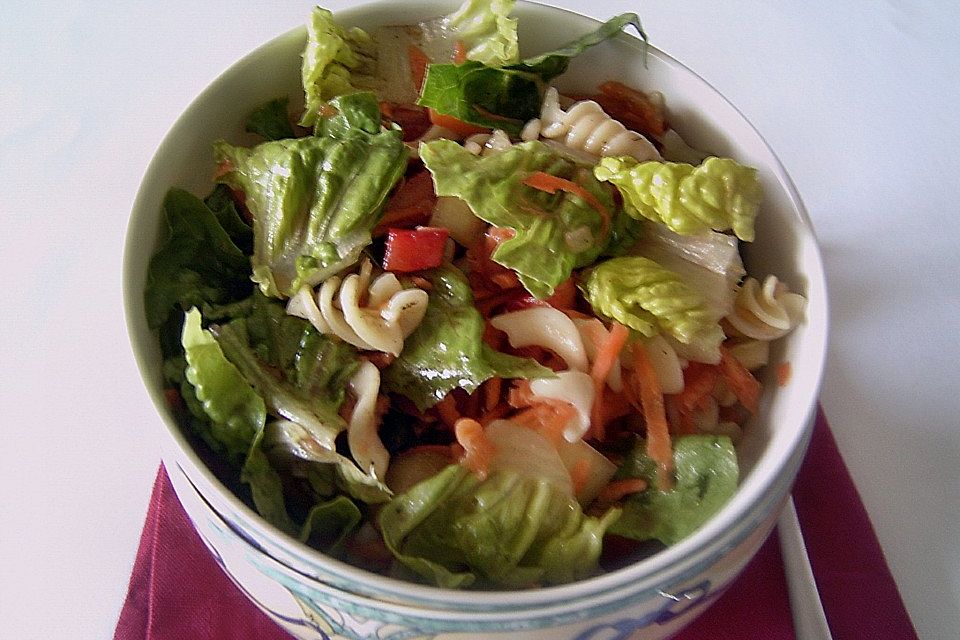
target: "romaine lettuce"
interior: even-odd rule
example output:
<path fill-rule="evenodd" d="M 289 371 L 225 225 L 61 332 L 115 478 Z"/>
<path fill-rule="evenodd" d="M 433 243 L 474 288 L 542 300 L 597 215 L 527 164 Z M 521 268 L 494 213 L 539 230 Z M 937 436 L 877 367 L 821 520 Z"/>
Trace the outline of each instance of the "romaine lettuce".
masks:
<path fill-rule="evenodd" d="M 169 189 L 164 200 L 163 207 L 168 233 L 166 241 L 151 259 L 147 274 L 144 301 L 147 319 L 151 328 L 159 328 L 176 312 L 178 326 L 181 313 L 195 306 L 227 302 L 248 296 L 250 292 L 250 261 L 224 228 L 217 216 L 202 200 L 181 189 Z"/>
<path fill-rule="evenodd" d="M 319 135 L 264 143 L 251 149 L 233 146 L 221 141 L 215 147 L 216 160 L 225 171 L 218 180 L 244 192 L 247 206 L 254 220 L 253 278 L 265 294 L 277 297 L 293 295 L 303 284 L 313 285 L 355 262 L 360 252 L 371 240 L 370 234 L 378 219 L 390 191 L 406 169 L 408 153 L 398 131 L 380 131 L 376 98 L 371 93 L 356 93 L 330 102 L 336 114 L 329 123 L 318 122 Z"/>
<path fill-rule="evenodd" d="M 597 179 L 614 183 L 622 194 L 627 212 L 639 219 L 644 218 L 663 223 L 678 234 L 698 234 L 709 230 L 722 231 L 732 229 L 740 240 L 750 241 L 754 240 L 754 222 L 762 195 L 757 171 L 727 158 L 710 157 L 697 167 L 683 163 L 659 162 L 640 162 L 628 157 L 604 158 L 593 171 Z"/>
<path fill-rule="evenodd" d="M 460 196 L 478 217 L 494 225 L 513 229 L 516 236 L 500 244 L 492 256 L 493 261 L 517 272 L 521 281 L 530 293 L 541 299 L 552 295 L 554 288 L 569 277 L 573 269 L 590 264 L 604 251 L 610 239 L 609 229 L 604 236 L 605 219 L 598 210 L 579 196 L 562 191 L 551 194 L 525 185 L 524 180 L 539 171 L 575 182 L 594 197 L 610 217 L 616 209 L 610 192 L 587 171 L 572 161 L 562 157 L 542 143 L 536 141 L 519 144 L 499 153 L 484 157 L 475 156 L 454 141 L 439 140 L 421 145 L 421 157 L 433 176 L 437 196 Z"/>
<path fill-rule="evenodd" d="M 606 260 L 589 271 L 581 286 L 586 298 L 597 314 L 616 320 L 646 336 L 664 332 L 684 344 L 695 344 L 702 352 L 711 354 L 711 360 L 719 361 L 719 346 L 724 337 L 723 331 L 701 295 L 683 282 L 677 274 L 662 267 L 650 259 L 639 256 L 624 256 Z"/>
<path fill-rule="evenodd" d="M 454 31 L 453 38 L 463 43 L 466 48 L 466 58 L 491 66 L 504 66 L 518 61 L 517 20 L 509 17 L 516 0 L 466 0 L 454 13 L 447 16 L 447 26 Z"/>
<path fill-rule="evenodd" d="M 282 97 L 270 101 L 261 106 L 248 116 L 245 127 L 246 131 L 257 134 L 268 140 L 276 140 L 294 137 L 294 131 L 287 112 L 288 98 Z"/>
<path fill-rule="evenodd" d="M 377 50 L 376 44 L 367 33 L 358 28 L 344 29 L 334 21 L 331 11 L 315 6 L 307 24 L 308 41 L 303 54 L 302 71 L 302 82 L 305 93 L 305 111 L 299 124 L 311 127 L 317 120 L 329 100 L 337 96 L 364 89 L 375 89 L 377 82 L 375 78 Z"/>
<path fill-rule="evenodd" d="M 517 357 L 495 351 L 483 342 L 484 320 L 474 306 L 471 290 L 465 278 L 455 267 L 441 267 L 426 275 L 432 284 L 426 313 L 418 328 L 406 339 L 402 353 L 382 374 L 382 386 L 384 390 L 405 395 L 423 410 L 438 402 L 451 390 L 459 387 L 470 393 L 489 377 L 518 378 L 553 377 L 553 372 L 531 359 Z"/>
<path fill-rule="evenodd" d="M 435 476 L 418 484 L 386 505 L 380 513 L 379 524 L 387 545 L 402 564 L 439 586 L 453 588 L 474 584 L 516 587 L 566 582 L 588 576 L 595 571 L 605 531 L 619 516 L 619 510 L 609 510 L 601 519 L 584 515 L 575 499 L 551 483 L 508 471 L 498 471 L 483 480 L 460 465 L 451 465 Z"/>
<path fill-rule="evenodd" d="M 627 499 L 623 506 L 623 515 L 610 527 L 610 533 L 639 540 L 657 539 L 668 545 L 676 543 L 691 534 L 722 508 L 736 490 L 739 474 L 735 449 L 729 438 L 703 435 L 679 437 L 674 442 L 675 485 L 671 491 L 660 491 L 657 486 L 657 464 L 647 456 L 645 442 L 638 441 L 618 472 L 616 478 L 642 478 L 648 481 L 650 488 Z"/>

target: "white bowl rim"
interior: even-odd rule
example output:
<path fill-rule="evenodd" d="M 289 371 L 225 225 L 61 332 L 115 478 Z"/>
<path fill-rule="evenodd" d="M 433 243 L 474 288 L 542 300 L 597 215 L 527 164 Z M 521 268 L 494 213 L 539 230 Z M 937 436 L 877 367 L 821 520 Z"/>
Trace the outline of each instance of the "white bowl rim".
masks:
<path fill-rule="evenodd" d="M 692 77 L 734 110 L 756 137 L 770 158 L 769 170 L 773 173 L 802 223 L 798 230 L 810 242 L 813 254 L 805 272 L 809 288 L 823 291 L 822 304 L 815 307 L 816 317 L 808 317 L 808 322 L 823 329 L 810 346 L 816 348 L 817 375 L 806 378 L 808 404 L 803 425 L 795 430 L 779 456 L 765 456 L 759 460 L 753 472 L 723 509 L 693 534 L 675 545 L 622 569 L 563 585 L 516 591 L 461 591 L 419 584 L 375 574 L 331 557 L 280 532 L 224 486 L 200 459 L 179 427 L 165 411 L 160 391 L 147 389 L 167 431 L 200 479 L 253 531 L 264 539 L 277 542 L 297 558 L 320 568 L 329 567 L 339 575 L 357 582 L 385 588 L 401 597 L 443 602 L 447 606 L 481 606 L 493 609 L 541 605 L 614 590 L 627 584 L 658 579 L 675 572 L 675 568 L 702 555 L 736 523 L 748 516 L 751 506 L 762 500 L 773 481 L 796 456 L 802 455 L 808 442 L 825 364 L 828 327 L 828 305 L 822 260 L 811 221 L 797 190 L 778 157 L 760 133 L 738 108 L 698 74 L 653 45 L 647 45 L 647 54 L 678 72 Z M 146 170 L 132 210 L 134 214 L 144 208 L 144 185 L 155 170 L 162 149 L 196 104 L 203 102 L 206 95 L 234 69 L 282 40 L 303 37 L 306 27 L 298 26 L 264 43 L 232 64 L 197 96 L 171 126 Z M 123 281 L 127 327 L 132 326 L 143 312 L 142 301 L 130 293 L 141 289 L 142 283 L 134 282 L 132 249 L 135 244 L 135 225 L 129 225 L 125 241 Z M 570 10 L 523 0 L 519 0 L 517 8 L 562 13 L 573 23 L 597 26 L 601 21 Z M 362 3 L 334 14 L 339 19 L 350 24 L 372 10 L 381 10 L 392 3 L 387 0 Z M 420 0 L 416 9 L 436 7 L 439 13 L 457 2 L 442 0 Z M 132 347 L 139 369 L 144 370 L 153 366 L 135 343 L 131 333 Z M 621 35 L 631 39 L 640 47 L 639 38 Z"/>

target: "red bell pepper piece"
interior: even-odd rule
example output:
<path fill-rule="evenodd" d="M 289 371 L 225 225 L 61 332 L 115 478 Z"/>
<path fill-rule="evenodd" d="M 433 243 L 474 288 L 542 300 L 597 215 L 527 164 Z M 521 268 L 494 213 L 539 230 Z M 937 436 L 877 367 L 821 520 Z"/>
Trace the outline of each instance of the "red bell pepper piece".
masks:
<path fill-rule="evenodd" d="M 436 267 L 442 264 L 448 232 L 446 228 L 428 227 L 418 227 L 413 230 L 392 228 L 388 230 L 384 259 L 384 269 L 388 271 L 404 273 L 417 271 Z"/>

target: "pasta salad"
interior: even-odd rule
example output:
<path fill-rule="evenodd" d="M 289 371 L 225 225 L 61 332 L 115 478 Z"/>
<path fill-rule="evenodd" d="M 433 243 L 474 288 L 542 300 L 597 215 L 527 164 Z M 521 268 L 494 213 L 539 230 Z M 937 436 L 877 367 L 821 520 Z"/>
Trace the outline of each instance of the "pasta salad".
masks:
<path fill-rule="evenodd" d="M 610 79 L 579 94 L 560 93 L 553 83 L 579 54 L 632 27 L 646 40 L 636 14 L 619 15 L 555 51 L 521 59 L 512 2 L 466 1 L 455 13 L 417 24 L 365 30 L 343 27 L 322 7 L 310 14 L 302 67 L 304 107 L 291 119 L 289 96 L 279 97 L 249 115 L 246 129 L 263 140 L 249 148 L 219 141 L 213 150 L 214 189 L 205 199 L 173 187 L 163 203 L 169 234 L 150 261 L 145 296 L 146 318 L 159 335 L 169 404 L 221 476 L 273 526 L 325 552 L 368 570 L 448 588 L 520 588 L 566 583 L 613 569 L 687 537 L 721 508 L 738 486 L 736 443 L 749 416 L 758 412 L 762 386 L 753 373 L 768 364 L 771 344 L 801 322 L 806 300 L 772 275 L 746 275 L 739 243 L 752 241 L 762 194 L 756 169 L 689 147 L 671 127 L 663 96 Z"/>

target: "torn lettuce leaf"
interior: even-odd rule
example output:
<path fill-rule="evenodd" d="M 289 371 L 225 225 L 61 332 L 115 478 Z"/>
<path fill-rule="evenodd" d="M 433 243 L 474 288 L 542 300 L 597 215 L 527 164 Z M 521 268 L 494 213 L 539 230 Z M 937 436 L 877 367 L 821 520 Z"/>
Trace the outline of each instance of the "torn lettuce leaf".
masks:
<path fill-rule="evenodd" d="M 517 20 L 509 17 L 515 5 L 515 0 L 466 0 L 455 12 L 446 17 L 446 24 L 453 32 L 451 39 L 461 41 L 466 48 L 466 58 L 491 66 L 503 66 L 517 62 L 519 58 L 517 35 Z"/>
<path fill-rule="evenodd" d="M 382 373 L 382 390 L 407 396 L 422 411 L 439 401 L 451 390 L 459 387 L 471 394 L 483 381 L 495 376 L 506 378 L 531 378 L 554 377 L 553 372 L 531 359 L 517 357 L 495 351 L 483 342 L 484 320 L 473 304 L 472 292 L 464 275 L 452 266 L 438 268 L 424 275 L 432 282 L 426 314 L 417 329 L 406 339 L 403 351 Z"/>
<path fill-rule="evenodd" d="M 367 33 L 356 27 L 346 30 L 336 23 L 331 12 L 315 6 L 307 23 L 307 44 L 302 57 L 302 83 L 305 93 L 305 111 L 299 123 L 304 126 L 311 126 L 315 124 L 328 101 L 337 96 L 365 89 L 376 89 L 378 82 L 375 77 L 377 66 L 377 45 Z"/>
<path fill-rule="evenodd" d="M 657 486 L 657 464 L 647 456 L 645 442 L 638 440 L 616 475 L 616 479 L 631 478 L 646 478 L 650 488 L 629 498 L 624 502 L 622 515 L 611 527 L 608 532 L 638 540 L 656 539 L 668 545 L 675 544 L 695 531 L 724 506 L 736 490 L 739 474 L 735 448 L 728 437 L 697 435 L 681 437 L 674 440 L 675 485 L 671 491 L 660 491 Z"/>
<path fill-rule="evenodd" d="M 596 208 L 580 197 L 560 190 L 552 194 L 524 185 L 523 181 L 535 172 L 541 171 L 576 183 L 593 196 L 611 218 L 616 210 L 611 193 L 591 175 L 589 171 L 537 141 L 521 143 L 499 153 L 484 157 L 475 156 L 454 141 L 439 140 L 421 145 L 421 157 L 432 175 L 437 196 L 459 196 L 478 217 L 491 224 L 514 230 L 515 236 L 499 245 L 491 257 L 498 264 L 516 271 L 526 289 L 537 298 L 543 299 L 552 295 L 554 288 L 569 278 L 573 269 L 588 265 L 604 252 L 610 240 L 609 230 L 605 230 L 604 218 Z"/>
<path fill-rule="evenodd" d="M 495 55 L 489 55 L 482 46 L 475 56 L 468 52 L 468 62 L 461 64 L 429 64 L 418 104 L 477 126 L 501 129 L 517 136 L 526 122 L 539 116 L 546 82 L 564 72 L 572 59 L 591 47 L 613 37 L 629 25 L 635 26 L 645 42 L 646 38 L 636 14 L 628 13 L 609 20 L 594 31 L 572 41 L 560 48 L 522 61 L 500 62 L 501 57 L 513 51 L 498 44 Z M 488 29 L 494 24 L 508 26 L 507 18 L 495 18 L 493 13 L 482 12 L 481 6 L 487 3 L 468 0 L 454 16 L 462 12 L 466 16 L 480 16 L 471 18 Z M 493 8 L 498 11 L 513 3 L 495 2 Z"/>
<path fill-rule="evenodd" d="M 277 140 L 294 137 L 295 134 L 287 112 L 288 97 L 280 97 L 264 104 L 248 116 L 245 127 L 246 132 L 254 133 L 261 136 L 267 140 Z"/>
<path fill-rule="evenodd" d="M 210 421 L 210 435 L 228 459 L 236 463 L 245 457 L 257 433 L 266 421 L 266 408 L 263 400 L 246 381 L 241 373 L 226 357 L 212 334 L 201 327 L 201 313 L 195 308 L 187 312 L 183 327 L 182 340 L 186 362 L 185 377 L 193 387 L 195 398 L 199 401 Z"/>
<path fill-rule="evenodd" d="M 628 26 L 633 26 L 646 44 L 647 36 L 641 25 L 639 17 L 634 13 L 625 13 L 608 20 L 595 30 L 580 37 L 555 50 L 525 59 L 521 63 L 509 66 L 508 68 L 534 73 L 544 81 L 557 77 L 566 71 L 571 60 L 588 49 L 609 39 L 616 36 Z"/>
<path fill-rule="evenodd" d="M 406 169 L 408 153 L 398 131 L 369 131 L 378 109 L 374 94 L 360 93 L 331 101 L 336 114 L 330 123 L 317 123 L 321 135 L 267 142 L 250 149 L 232 146 L 222 141 L 215 145 L 216 161 L 225 170 L 218 180 L 243 192 L 254 223 L 253 279 L 265 294 L 275 297 L 291 296 L 304 284 L 313 285 L 354 263 L 362 250 L 371 240 L 371 231 L 378 220 L 389 193 Z"/>
<path fill-rule="evenodd" d="M 696 234 L 711 230 L 722 231 L 732 229 L 739 239 L 750 242 L 754 240 L 754 223 L 762 195 L 757 170 L 740 164 L 729 158 L 710 157 L 697 167 L 683 163 L 659 162 L 652 161 L 640 162 L 628 157 L 602 158 L 594 173 L 599 180 L 613 182 L 623 196 L 626 211 L 638 219 L 646 218 L 655 222 L 662 222 L 675 232 L 681 234 Z"/>
<path fill-rule="evenodd" d="M 491 67 L 475 61 L 469 61 L 461 64 L 432 64 L 427 67 L 427 73 L 417 104 L 431 108 L 437 112 L 477 126 L 500 129 L 518 137 L 526 121 L 539 117 L 543 91 L 542 83 L 536 75 L 518 70 L 509 70 Z"/>
<path fill-rule="evenodd" d="M 725 336 L 716 317 L 698 292 L 686 284 L 677 274 L 642 256 L 624 256 L 607 260 L 590 269 L 580 286 L 587 300 L 598 315 L 615 320 L 649 337 L 662 332 L 685 344 L 694 344 L 703 352 L 710 355 L 710 361 L 719 362 L 719 347 Z"/>
<path fill-rule="evenodd" d="M 155 329 L 165 324 L 175 315 L 174 328 L 179 328 L 181 313 L 193 307 L 228 302 L 249 296 L 250 290 L 250 261 L 224 228 L 217 216 L 202 200 L 181 189 L 173 188 L 167 192 L 163 205 L 164 216 L 168 231 L 166 240 L 150 261 L 144 295 L 145 312 L 149 326 Z"/>
<path fill-rule="evenodd" d="M 284 496 L 282 479 L 279 473 L 271 464 L 262 447 L 265 430 L 261 427 L 250 447 L 247 457 L 241 470 L 241 481 L 249 486 L 254 504 L 259 514 L 276 527 L 291 535 L 296 535 L 299 529 L 288 513 Z"/>
<path fill-rule="evenodd" d="M 450 588 L 491 585 L 513 587 L 563 583 L 586 577 L 595 572 L 604 534 L 620 514 L 615 508 L 599 518 L 584 515 L 575 499 L 550 483 L 507 471 L 498 471 L 483 480 L 460 465 L 451 465 L 444 470 L 391 500 L 380 513 L 379 524 L 386 544 L 402 564 L 438 586 Z"/>

